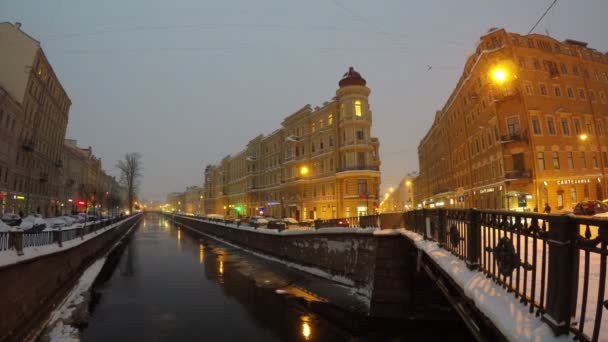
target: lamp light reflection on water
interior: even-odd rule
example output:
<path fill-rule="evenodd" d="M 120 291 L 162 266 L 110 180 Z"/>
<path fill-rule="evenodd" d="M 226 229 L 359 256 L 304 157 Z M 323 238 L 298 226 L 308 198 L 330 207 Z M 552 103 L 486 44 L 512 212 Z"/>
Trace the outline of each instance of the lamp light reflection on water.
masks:
<path fill-rule="evenodd" d="M 310 339 L 312 334 L 312 330 L 310 325 L 309 323 L 310 319 L 309 316 L 303 316 L 301 317 L 302 323 L 301 327 L 302 327 L 301 333 L 305 340 L 309 340 Z"/>

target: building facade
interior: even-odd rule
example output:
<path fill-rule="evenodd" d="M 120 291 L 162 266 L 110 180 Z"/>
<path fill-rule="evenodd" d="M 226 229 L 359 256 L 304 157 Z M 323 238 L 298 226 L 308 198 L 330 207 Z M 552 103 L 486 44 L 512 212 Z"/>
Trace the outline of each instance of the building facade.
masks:
<path fill-rule="evenodd" d="M 417 175 L 416 171 L 409 173 L 401 179 L 396 187 L 391 187 L 382 200 L 381 200 L 379 208 L 380 212 L 401 212 L 414 209 L 417 207 L 414 200 L 415 187 Z"/>
<path fill-rule="evenodd" d="M 204 210 L 204 203 L 203 188 L 198 186 L 189 186 L 184 193 L 185 209 L 185 213 L 198 216 L 202 215 L 205 211 Z"/>
<path fill-rule="evenodd" d="M 558 41 L 550 37 L 538 34 L 522 35 L 507 32 L 502 29 L 493 29 L 481 38 L 474 54 L 468 58 L 462 75 L 451 95 L 441 111 L 436 112 L 433 124 L 418 146 L 420 176 L 417 181 L 416 204 L 435 207 L 438 202 L 449 207 L 499 208 L 525 211 L 543 208 L 546 203 L 553 208 L 572 208 L 577 202 L 587 199 L 602 199 L 606 197 L 606 169 L 608 165 L 608 138 L 605 127 L 608 123 L 608 55 L 589 48 L 586 43 L 572 40 Z"/>
<path fill-rule="evenodd" d="M 71 102 L 54 72 L 41 47 L 40 43 L 22 31 L 19 23 L 13 24 L 0 22 L 0 74 L 1 102 L 4 124 L 10 123 L 10 145 L 3 145 L 1 161 L 3 177 L 0 188 L 3 198 L 3 210 L 8 211 L 38 212 L 46 216 L 54 215 L 60 211 L 59 195 L 63 181 L 62 158 L 62 150 Z"/>
<path fill-rule="evenodd" d="M 267 135 L 260 135 L 252 139 L 242 151 L 224 158 L 218 164 L 206 166 L 204 178 L 205 212 L 234 216 L 243 215 L 264 215 L 276 217 L 292 217 L 299 220 L 332 218 L 362 215 L 376 211 L 380 179 L 379 140 L 371 136 L 372 114 L 368 101 L 370 90 L 359 73 L 351 67 L 340 81 L 335 97 L 321 106 L 313 108 L 307 105 L 284 119 L 280 128 Z"/>

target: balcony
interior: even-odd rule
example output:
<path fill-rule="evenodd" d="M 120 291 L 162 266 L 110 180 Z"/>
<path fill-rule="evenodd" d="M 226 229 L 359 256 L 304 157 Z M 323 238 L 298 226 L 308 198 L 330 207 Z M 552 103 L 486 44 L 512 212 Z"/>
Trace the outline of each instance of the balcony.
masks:
<path fill-rule="evenodd" d="M 509 133 L 502 135 L 501 136 L 501 143 L 506 144 L 506 143 L 519 142 L 525 142 L 527 141 L 527 137 L 525 133 L 517 132 L 511 132 L 513 133 Z"/>
<path fill-rule="evenodd" d="M 505 179 L 508 180 L 526 179 L 530 179 L 531 177 L 531 171 L 529 170 L 511 170 L 505 172 Z"/>
<path fill-rule="evenodd" d="M 338 167 L 336 171 L 336 172 L 355 171 L 359 170 L 372 171 L 379 171 L 379 166 L 371 165 L 361 165 L 357 166 L 339 167 Z"/>

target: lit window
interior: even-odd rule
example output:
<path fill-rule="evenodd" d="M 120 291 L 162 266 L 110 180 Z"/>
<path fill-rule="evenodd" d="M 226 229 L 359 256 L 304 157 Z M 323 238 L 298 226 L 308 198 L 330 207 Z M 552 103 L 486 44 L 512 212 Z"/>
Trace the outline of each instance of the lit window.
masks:
<path fill-rule="evenodd" d="M 539 88 L 540 90 L 541 95 L 548 95 L 547 90 L 547 88 L 545 84 L 540 84 Z"/>
<path fill-rule="evenodd" d="M 321 119 L 323 118 L 319 119 L 319 129 L 322 129 L 323 127 L 323 119 Z"/>
<path fill-rule="evenodd" d="M 313 132 L 314 133 L 316 129 L 315 127 L 315 123 L 312 123 L 311 128 L 311 132 Z"/>
<path fill-rule="evenodd" d="M 358 116 L 362 116 L 361 103 L 361 101 L 357 100 L 356 100 L 354 104 L 355 115 Z"/>
<path fill-rule="evenodd" d="M 328 125 L 332 125 L 333 123 L 333 114 L 330 113 L 328 116 L 327 123 L 328 121 Z"/>

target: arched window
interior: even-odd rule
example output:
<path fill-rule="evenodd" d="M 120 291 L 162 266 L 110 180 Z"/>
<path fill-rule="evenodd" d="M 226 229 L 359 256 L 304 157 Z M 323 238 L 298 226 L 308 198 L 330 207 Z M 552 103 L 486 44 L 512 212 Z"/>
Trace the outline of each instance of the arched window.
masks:
<path fill-rule="evenodd" d="M 357 116 L 362 116 L 361 103 L 361 101 L 357 100 L 356 100 L 354 104 L 354 109 L 356 117 Z"/>

